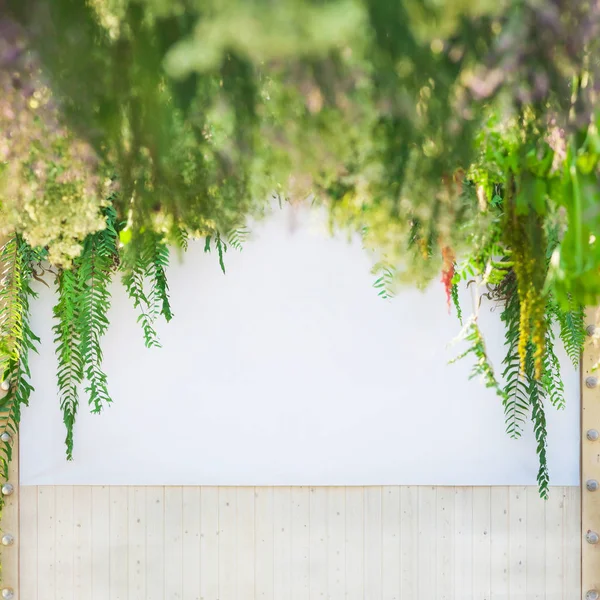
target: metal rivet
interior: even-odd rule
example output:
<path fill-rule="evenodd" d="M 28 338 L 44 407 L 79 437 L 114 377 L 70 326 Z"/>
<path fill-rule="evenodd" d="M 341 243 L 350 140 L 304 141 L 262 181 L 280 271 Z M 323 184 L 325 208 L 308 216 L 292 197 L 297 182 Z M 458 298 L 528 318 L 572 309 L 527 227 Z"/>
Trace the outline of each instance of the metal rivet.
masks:
<path fill-rule="evenodd" d="M 585 597 L 586 600 L 599 600 L 600 597 L 599 593 L 595 590 L 588 590 Z"/>
<path fill-rule="evenodd" d="M 591 324 L 586 327 L 586 334 L 591 337 L 592 336 L 595 334 L 596 327 L 595 324 Z"/>
<path fill-rule="evenodd" d="M 12 439 L 11 435 L 7 432 L 5 430 L 0 436 L 0 440 L 3 442 L 7 443 L 11 441 Z"/>
<path fill-rule="evenodd" d="M 588 491 L 593 492 L 597 491 L 599 486 L 598 485 L 598 481 L 593 479 L 591 479 L 586 482 L 586 487 Z"/>
<path fill-rule="evenodd" d="M 13 535 L 9 534 L 4 534 L 6 535 L 2 536 L 1 540 L 2 545 L 6 546 L 10 546 L 14 544 L 14 539 Z"/>
<path fill-rule="evenodd" d="M 590 429 L 586 432 L 586 436 L 589 441 L 596 441 L 599 439 L 600 435 L 598 431 L 594 429 Z"/>
<path fill-rule="evenodd" d="M 587 388 L 593 388 L 597 387 L 598 383 L 598 378 L 595 376 L 588 376 L 585 380 L 585 384 Z"/>
<path fill-rule="evenodd" d="M 1 491 L 2 495 L 6 496 L 11 495 L 14 491 L 14 486 L 10 483 L 4 483 L 6 484 L 2 485 Z"/>
<path fill-rule="evenodd" d="M 7 380 L 3 380 L 0 385 L 1 389 L 4 391 L 8 391 L 10 387 L 10 382 Z"/>
<path fill-rule="evenodd" d="M 586 534 L 586 541 L 590 544 L 596 544 L 600 541 L 600 537 L 599 536 L 596 532 L 589 530 Z"/>
<path fill-rule="evenodd" d="M 1 592 L 2 598 L 6 600 L 12 600 L 15 596 L 14 597 L 14 592 L 12 588 L 3 588 Z"/>

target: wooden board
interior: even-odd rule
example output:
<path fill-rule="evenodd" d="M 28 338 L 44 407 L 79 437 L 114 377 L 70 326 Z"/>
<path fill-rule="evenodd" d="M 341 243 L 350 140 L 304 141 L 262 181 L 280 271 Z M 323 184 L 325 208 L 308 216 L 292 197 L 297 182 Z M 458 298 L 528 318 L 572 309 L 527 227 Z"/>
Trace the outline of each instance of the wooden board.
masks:
<path fill-rule="evenodd" d="M 581 597 L 579 562 L 580 517 L 579 488 L 552 487 L 549 502 L 540 501 L 536 487 L 335 487 L 291 488 L 109 487 L 26 487 L 22 487 L 21 520 L 23 540 L 20 546 L 22 593 L 17 600 L 198 600 L 365 600 L 509 600 L 574 600 Z"/>
<path fill-rule="evenodd" d="M 596 590 L 600 595 L 600 544 L 591 544 L 586 541 L 586 535 L 588 531 L 595 532 L 600 536 L 600 489 L 591 492 L 586 489 L 586 482 L 593 480 L 600 482 L 600 439 L 592 441 L 587 438 L 587 431 L 594 430 L 600 432 L 600 387 L 589 387 L 591 377 L 600 378 L 600 372 L 592 370 L 600 359 L 600 339 L 597 326 L 596 333 L 587 340 L 583 353 L 581 373 L 581 409 L 582 413 L 581 458 L 581 557 L 582 591 L 584 595 L 589 591 Z M 586 325 L 594 325 L 598 320 L 597 309 L 588 309 L 586 316 Z"/>

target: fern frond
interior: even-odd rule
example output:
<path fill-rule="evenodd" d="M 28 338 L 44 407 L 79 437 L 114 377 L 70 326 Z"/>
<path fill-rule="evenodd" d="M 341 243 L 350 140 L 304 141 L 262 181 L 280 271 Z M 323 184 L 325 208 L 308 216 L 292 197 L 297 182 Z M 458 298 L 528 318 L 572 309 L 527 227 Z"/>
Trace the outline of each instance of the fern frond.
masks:
<path fill-rule="evenodd" d="M 371 273 L 375 275 L 379 275 L 373 284 L 373 288 L 375 288 L 379 297 L 386 300 L 395 297 L 394 287 L 396 272 L 395 268 L 389 264 L 384 262 L 379 262 L 372 269 Z"/>
<path fill-rule="evenodd" d="M 207 235 L 205 239 L 204 253 L 211 253 L 211 243 L 214 237 L 214 242 L 218 255 L 219 265 L 224 275 L 226 272 L 224 261 L 224 255 L 227 251 L 227 244 L 223 240 L 218 230 L 215 230 L 213 235 Z"/>
<path fill-rule="evenodd" d="M 570 300 L 568 310 L 563 310 L 557 302 L 551 301 L 549 304 L 549 312 L 555 317 L 559 324 L 560 328 L 560 337 L 566 352 L 576 369 L 578 367 L 586 336 L 584 322 L 584 310 L 582 306 L 577 306 Z"/>
<path fill-rule="evenodd" d="M 223 274 L 226 274 L 226 271 L 224 263 L 224 254 L 227 250 L 227 245 L 222 239 L 220 233 L 217 231 L 215 235 L 215 243 L 217 250 L 219 260 L 219 264 Z"/>
<path fill-rule="evenodd" d="M 543 363 L 543 373 L 540 382 L 543 387 L 546 396 L 554 407 L 558 409 L 565 409 L 565 403 L 564 386 L 561 375 L 561 366 L 559 360 L 554 351 L 555 336 L 552 330 L 551 323 L 549 323 L 546 333 L 545 344 L 545 351 L 542 359 Z"/>
<path fill-rule="evenodd" d="M 60 273 L 57 279 L 58 285 L 58 302 L 52 311 L 57 322 L 53 328 L 55 336 L 54 340 L 58 362 L 57 378 L 60 404 L 67 433 L 65 441 L 67 452 L 67 459 L 72 461 L 73 451 L 73 433 L 79 402 L 79 387 L 83 380 L 84 374 L 84 361 L 80 345 L 81 341 L 79 324 L 81 319 L 80 310 L 80 300 L 82 296 L 78 274 L 75 270 L 67 270 Z"/>
<path fill-rule="evenodd" d="M 504 382 L 504 390 L 505 398 L 503 404 L 505 417 L 506 431 L 511 438 L 520 438 L 530 410 L 528 394 L 528 385 L 521 376 L 520 359 L 518 350 L 520 335 L 520 312 L 519 299 L 516 290 L 516 283 L 513 279 L 504 284 L 507 297 L 501 316 L 502 321 L 505 327 L 505 346 L 507 346 L 507 352 L 503 360 L 504 370 L 502 374 Z"/>
<path fill-rule="evenodd" d="M 246 227 L 241 227 L 239 228 L 233 229 L 228 233 L 227 238 L 229 245 L 236 250 L 240 252 L 243 248 L 243 244 L 247 241 L 250 232 Z"/>
<path fill-rule="evenodd" d="M 475 362 L 474 362 L 469 379 L 480 377 L 483 381 L 486 387 L 493 389 L 498 396 L 504 401 L 505 395 L 504 391 L 497 380 L 486 350 L 484 338 L 474 315 L 468 321 L 459 335 L 456 341 L 466 341 L 468 344 L 468 349 L 450 361 L 450 365 L 472 354 Z"/>
<path fill-rule="evenodd" d="M 22 238 L 16 234 L 0 248 L 0 263 L 2 267 L 2 278 L 0 282 L 0 326 L 3 354 L 0 358 L 0 364 L 2 371 L 2 381 L 7 381 L 9 389 L 0 404 L 0 411 L 8 413 L 5 430 L 13 435 L 17 432 L 21 415 L 21 407 L 28 404 L 31 393 L 34 389 L 30 382 L 29 351 L 37 351 L 36 346 L 40 341 L 30 328 L 30 300 L 37 295 L 30 286 L 32 275 L 32 262 L 40 259 L 40 253 L 32 250 Z M 4 477 L 8 477 L 8 467 L 12 454 L 11 444 L 2 442 L 0 446 L 0 468 Z"/>
<path fill-rule="evenodd" d="M 535 378 L 535 363 L 534 354 L 535 350 L 532 344 L 529 344 L 527 351 L 525 373 L 528 383 L 529 400 L 531 407 L 531 415 L 536 443 L 536 452 L 538 456 L 539 465 L 537 476 L 537 481 L 541 498 L 547 499 L 549 494 L 549 474 L 547 462 L 547 426 L 545 412 L 543 404 L 545 399 L 543 385 Z"/>
<path fill-rule="evenodd" d="M 109 288 L 112 272 L 117 260 L 117 241 L 118 237 L 115 226 L 116 216 L 115 210 L 111 207 L 106 209 L 107 225 L 105 229 L 90 236 L 85 240 L 81 256 L 77 259 L 76 266 L 80 298 L 76 324 L 80 345 L 81 356 L 84 366 L 84 374 L 88 384 L 86 388 L 89 403 L 92 407 L 92 412 L 100 412 L 105 405 L 111 402 L 107 384 L 107 377 L 102 368 L 102 356 L 101 340 L 109 325 L 107 314 L 110 307 L 110 293 Z"/>
<path fill-rule="evenodd" d="M 462 308 L 460 304 L 458 284 L 453 282 L 450 289 L 451 293 L 451 299 L 456 311 L 457 317 L 461 325 L 463 324 L 462 312 Z"/>
<path fill-rule="evenodd" d="M 123 272 L 122 281 L 129 296 L 133 300 L 134 308 L 140 308 L 140 313 L 137 320 L 141 324 L 145 344 L 148 348 L 161 346 L 154 325 L 161 314 L 167 322 L 171 320 L 173 316 L 170 304 L 169 291 L 166 274 L 169 263 L 169 250 L 163 238 L 157 233 L 148 230 L 140 235 L 138 239 L 132 243 L 124 254 L 120 267 Z"/>

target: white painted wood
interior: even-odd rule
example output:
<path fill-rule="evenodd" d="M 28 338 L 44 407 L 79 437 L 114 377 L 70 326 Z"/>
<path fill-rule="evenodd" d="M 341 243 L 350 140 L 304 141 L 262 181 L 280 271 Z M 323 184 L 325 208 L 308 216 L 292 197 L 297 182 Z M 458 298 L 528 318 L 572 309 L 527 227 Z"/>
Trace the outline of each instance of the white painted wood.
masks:
<path fill-rule="evenodd" d="M 490 538 L 491 518 L 490 511 L 491 489 L 486 487 L 473 488 L 473 588 L 474 598 L 478 600 L 490 600 L 491 596 L 491 547 Z"/>
<path fill-rule="evenodd" d="M 355 487 L 346 489 L 346 542 L 345 546 L 346 562 L 346 597 L 350 600 L 362 600 L 364 596 L 364 529 L 365 525 L 364 514 L 364 488 Z"/>
<path fill-rule="evenodd" d="M 55 502 L 55 487 L 49 486 L 41 486 L 37 488 L 38 494 L 37 510 L 38 528 L 38 546 L 37 550 L 38 560 L 38 598 L 46 600 L 56 600 L 56 568 L 55 557 L 56 535 L 56 518 L 57 514 Z M 21 553 L 27 552 L 26 548 L 21 547 Z"/>
<path fill-rule="evenodd" d="M 399 600 L 400 596 L 401 564 L 400 552 L 401 546 L 401 535 L 400 518 L 401 514 L 400 503 L 400 488 L 396 486 L 385 486 L 382 491 L 382 594 L 385 600 Z"/>
<path fill-rule="evenodd" d="M 328 488 L 328 510 L 326 519 L 327 535 L 328 592 L 327 599 L 332 600 L 344 600 L 345 594 L 345 524 L 346 514 L 345 489 L 340 487 Z M 394 488 L 397 494 L 398 488 Z"/>
<path fill-rule="evenodd" d="M 545 520 L 546 502 L 540 499 L 536 488 L 528 488 L 526 492 L 527 500 L 527 561 L 526 565 L 527 579 L 527 597 L 533 600 L 542 600 L 546 598 L 546 563 L 545 559 L 546 541 Z"/>
<path fill-rule="evenodd" d="M 491 596 L 493 600 L 507 600 L 509 596 L 509 496 L 508 489 L 504 487 L 496 487 L 491 489 L 490 510 L 490 570 L 491 568 L 490 579 Z"/>
<path fill-rule="evenodd" d="M 21 516 L 21 600 L 139 600 L 536 600 L 574 600 L 580 597 L 579 489 L 553 487 L 548 502 L 539 500 L 536 488 L 471 488 L 425 487 L 316 488 L 80 487 L 22 487 Z"/>
<path fill-rule="evenodd" d="M 148 600 L 161 600 L 165 593 L 165 574 L 164 570 L 165 560 L 164 554 L 165 550 L 165 489 L 161 487 L 147 487 L 146 492 L 146 517 L 147 521 L 146 534 L 146 592 Z M 193 553 L 193 549 L 188 547 L 187 552 Z"/>
<path fill-rule="evenodd" d="M 236 579 L 237 583 L 236 594 L 237 600 L 243 600 L 248 597 L 252 598 L 255 588 L 255 557 L 260 553 L 255 551 L 255 490 L 251 487 L 241 487 L 236 489 L 237 497 L 237 510 L 236 521 L 238 525 L 237 530 L 236 559 Z M 277 524 L 274 511 L 271 517 L 274 531 Z M 277 558 L 277 551 L 273 549 L 274 562 Z"/>
<path fill-rule="evenodd" d="M 110 486 L 109 491 L 109 500 L 110 504 L 109 523 L 110 538 L 109 543 L 110 576 L 109 580 L 110 590 L 109 600 L 127 600 L 129 569 L 128 557 L 129 553 L 128 500 L 128 488 L 121 486 Z"/>
<path fill-rule="evenodd" d="M 455 558 L 454 543 L 454 504 L 455 494 L 453 488 L 445 487 L 437 487 L 436 510 L 436 523 L 435 536 L 437 541 L 436 556 L 436 599 L 441 600 L 454 600 L 455 596 L 454 591 L 454 562 Z"/>
<path fill-rule="evenodd" d="M 273 559 L 274 545 L 273 518 L 273 499 L 274 491 L 272 487 L 264 487 L 255 489 L 255 598 L 262 600 L 274 600 L 274 563 Z"/>
<path fill-rule="evenodd" d="M 56 571 L 55 579 L 56 583 L 56 600 L 73 600 L 74 586 L 74 574 L 73 570 L 74 546 L 73 497 L 73 486 L 57 486 L 55 490 L 55 505 L 56 511 L 55 530 L 55 546 L 54 551 L 55 555 Z"/>
<path fill-rule="evenodd" d="M 279 487 L 273 497 L 274 565 L 274 596 L 279 600 L 291 600 L 292 596 L 292 487 Z"/>
<path fill-rule="evenodd" d="M 128 545 L 127 549 L 128 559 L 128 600 L 146 600 L 147 596 L 146 587 L 146 570 L 147 566 L 146 547 L 146 489 L 141 487 L 128 487 Z"/>
<path fill-rule="evenodd" d="M 456 589 L 461 591 L 463 600 L 473 600 L 473 547 L 474 543 L 473 518 L 473 489 L 466 487 L 455 488 L 455 506 L 454 535 L 453 539 L 455 550 L 455 583 Z"/>
<path fill-rule="evenodd" d="M 92 526 L 92 488 L 85 486 L 74 486 L 73 491 L 73 510 L 74 528 L 73 532 L 74 576 L 73 596 L 76 600 L 80 598 L 92 598 L 92 592 L 93 535 Z"/>
<path fill-rule="evenodd" d="M 365 582 L 364 587 L 365 597 L 374 600 L 381 600 L 382 596 L 382 489 L 378 487 L 366 487 L 364 491 L 364 575 Z"/>
<path fill-rule="evenodd" d="M 165 598 L 172 600 L 183 600 L 183 510 L 182 487 L 165 487 L 164 517 L 165 537 L 164 552 L 165 574 Z"/>
<path fill-rule="evenodd" d="M 201 597 L 205 600 L 219 600 L 219 490 L 215 487 L 203 487 L 201 491 Z"/>
<path fill-rule="evenodd" d="M 236 586 L 237 557 L 236 546 L 237 516 L 237 500 L 236 489 L 232 487 L 221 487 L 219 491 L 219 592 L 219 600 L 235 600 L 237 591 Z"/>
<path fill-rule="evenodd" d="M 581 539 L 575 539 L 573 532 L 578 526 L 581 530 L 581 516 L 580 509 L 581 505 L 580 488 L 572 487 L 564 488 L 565 501 L 563 505 L 563 548 L 562 552 L 564 568 L 562 584 L 563 590 L 563 600 L 567 600 L 571 598 L 577 598 L 580 592 L 582 577 L 582 564 Z"/>
<path fill-rule="evenodd" d="M 92 575 L 92 600 L 105 600 L 110 599 L 110 550 L 112 543 L 110 524 L 110 491 L 108 487 L 97 486 L 91 488 L 92 552 L 92 563 L 91 567 Z M 157 600 L 149 595 L 148 600 Z"/>
<path fill-rule="evenodd" d="M 310 504 L 309 513 L 309 545 L 310 600 L 319 600 L 327 597 L 328 575 L 327 570 L 328 566 L 327 533 L 328 508 L 327 504 L 327 488 L 314 488 L 310 489 L 309 500 Z"/>
<path fill-rule="evenodd" d="M 31 600 L 38 600 L 38 574 L 40 566 L 38 559 L 38 520 L 39 516 L 38 503 L 38 491 L 36 486 L 29 486 L 20 488 L 20 546 L 27 550 L 20 552 L 20 592 L 22 597 Z"/>
<path fill-rule="evenodd" d="M 183 555 L 183 598 L 187 600 L 201 600 L 200 578 L 201 570 L 200 541 L 201 517 L 201 489 L 197 487 L 185 487 L 182 491 Z"/>
<path fill-rule="evenodd" d="M 436 489 L 430 486 L 418 487 L 418 558 L 417 569 L 418 577 L 417 582 L 418 598 L 424 600 L 438 600 L 435 596 L 436 590 L 436 578 L 430 575 L 436 572 L 436 548 L 437 538 L 435 529 L 436 523 L 435 505 L 436 501 Z"/>
<path fill-rule="evenodd" d="M 512 487 L 508 489 L 509 499 L 509 569 L 509 589 L 511 598 L 526 597 L 527 589 L 527 487 Z"/>
<path fill-rule="evenodd" d="M 401 594 L 401 598 L 418 598 L 418 582 L 419 576 L 418 572 L 419 528 L 419 503 L 418 488 L 414 486 L 400 488 L 401 503 L 400 501 L 401 513 Z"/>
<path fill-rule="evenodd" d="M 169 324 L 159 323 L 163 348 L 151 351 L 144 348 L 136 313 L 120 284 L 112 288 L 111 326 L 103 340 L 104 362 L 114 403 L 100 415 L 79 412 L 73 463 L 64 460 L 64 429 L 56 389 L 56 360 L 52 330 L 53 290 L 39 284 L 40 298 L 33 307 L 32 328 L 42 339 L 40 353 L 30 357 L 34 388 L 29 408 L 24 408 L 21 429 L 21 480 L 23 484 L 198 485 L 500 485 L 535 485 L 536 467 L 532 429 L 528 423 L 521 441 L 506 437 L 502 404 L 491 389 L 469 378 L 471 358 L 449 366 L 448 362 L 462 347 L 447 348 L 461 328 L 456 318 L 448 314 L 443 288 L 437 280 L 424 292 L 408 288 L 389 302 L 381 301 L 372 286 L 371 258 L 358 241 L 330 238 L 324 222 L 307 223 L 303 213 L 293 234 L 286 225 L 292 209 L 259 223 L 242 252 L 227 252 L 227 275 L 221 274 L 215 254 L 204 254 L 202 242 L 193 244 L 182 265 L 174 255 L 168 276 L 175 317 Z M 567 406 L 564 412 L 548 407 L 549 463 L 554 485 L 577 485 L 579 480 L 579 376 L 566 360 L 564 372 Z M 495 367 L 500 367 L 505 339 L 498 311 L 491 313 L 483 305 L 479 317 Z M 179 418 L 165 418 L 165 406 Z"/>
<path fill-rule="evenodd" d="M 310 508 L 309 487 L 293 487 L 292 492 L 292 580 L 291 584 L 292 600 L 310 600 Z"/>

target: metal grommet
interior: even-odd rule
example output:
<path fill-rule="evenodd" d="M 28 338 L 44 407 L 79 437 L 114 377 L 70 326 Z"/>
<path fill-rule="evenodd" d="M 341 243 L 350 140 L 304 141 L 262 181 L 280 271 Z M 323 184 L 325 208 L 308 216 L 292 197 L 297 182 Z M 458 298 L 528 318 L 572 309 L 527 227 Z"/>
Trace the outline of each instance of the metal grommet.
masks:
<path fill-rule="evenodd" d="M 590 429 L 586 432 L 586 436 L 589 441 L 596 441 L 599 439 L 600 435 L 597 429 Z"/>
<path fill-rule="evenodd" d="M 6 496 L 11 495 L 14 491 L 14 486 L 10 483 L 6 482 L 3 486 L 2 484 L 1 491 L 2 495 Z"/>
<path fill-rule="evenodd" d="M 11 600 L 15 597 L 13 588 L 3 588 L 1 592 L 2 599 L 7 600 Z"/>
<path fill-rule="evenodd" d="M 596 326 L 595 324 L 591 324 L 586 327 L 586 334 L 591 337 L 592 336 L 595 334 Z"/>
<path fill-rule="evenodd" d="M 590 544 L 597 544 L 600 540 L 600 538 L 596 532 L 589 530 L 586 534 L 586 541 Z"/>
<path fill-rule="evenodd" d="M 598 385 L 598 378 L 595 376 L 590 376 L 586 377 L 585 382 L 586 387 L 592 389 L 592 388 L 596 388 Z"/>
<path fill-rule="evenodd" d="M 3 442 L 7 443 L 11 441 L 12 439 L 11 435 L 7 432 L 6 431 L 1 434 L 0 435 L 0 440 Z"/>
<path fill-rule="evenodd" d="M 10 546 L 14 544 L 14 536 L 11 534 L 7 534 L 3 535 L 0 541 L 1 541 L 2 545 L 6 546 Z"/>
<path fill-rule="evenodd" d="M 585 597 L 586 600 L 599 600 L 600 597 L 599 593 L 595 590 L 588 590 Z"/>
<path fill-rule="evenodd" d="M 597 491 L 599 486 L 598 485 L 598 481 L 593 479 L 591 479 L 586 482 L 586 487 L 588 491 L 593 492 Z"/>

